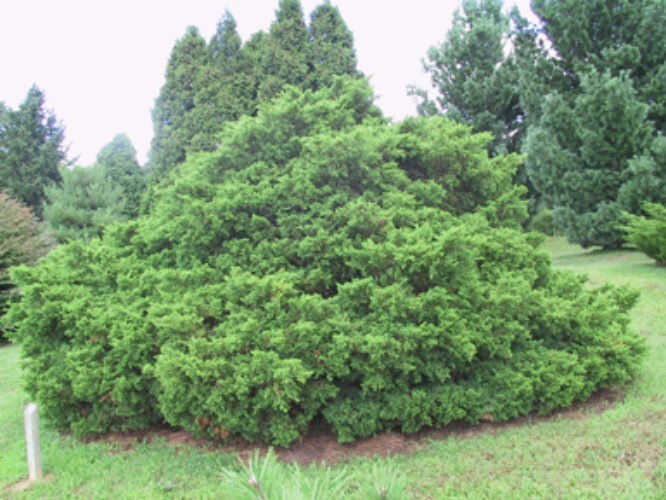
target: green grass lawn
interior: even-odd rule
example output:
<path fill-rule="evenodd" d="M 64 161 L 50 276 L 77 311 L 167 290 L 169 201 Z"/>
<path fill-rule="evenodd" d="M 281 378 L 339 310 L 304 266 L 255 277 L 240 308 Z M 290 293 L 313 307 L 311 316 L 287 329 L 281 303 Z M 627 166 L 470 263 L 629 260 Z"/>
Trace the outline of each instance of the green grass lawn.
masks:
<path fill-rule="evenodd" d="M 370 499 L 380 487 L 371 482 L 386 474 L 393 488 L 385 498 L 469 498 L 508 499 L 527 498 L 666 499 L 666 268 L 656 267 L 650 259 L 635 251 L 585 251 L 558 238 L 547 242 L 556 266 L 588 274 L 591 287 L 605 283 L 628 284 L 641 290 L 641 298 L 633 313 L 633 326 L 646 337 L 650 350 L 639 377 L 627 388 L 624 400 L 600 412 L 598 403 L 531 423 L 527 418 L 520 424 L 484 425 L 481 431 L 471 427 L 439 441 L 431 441 L 418 451 L 389 459 L 354 459 L 327 470 L 271 464 L 266 481 L 299 482 L 310 492 L 345 479 L 344 495 L 339 493 L 320 498 Z M 44 467 L 49 479 L 19 492 L 13 486 L 27 476 L 21 411 L 28 400 L 21 388 L 18 346 L 0 347 L 0 498 L 247 498 L 232 492 L 222 469 L 233 467 L 234 459 L 228 454 L 186 446 L 173 447 L 162 441 L 136 445 L 127 452 L 112 444 L 85 444 L 67 436 L 63 436 L 43 425 L 41 436 Z M 292 492 L 283 498 L 302 498 Z M 390 481 L 397 471 L 401 481 Z"/>

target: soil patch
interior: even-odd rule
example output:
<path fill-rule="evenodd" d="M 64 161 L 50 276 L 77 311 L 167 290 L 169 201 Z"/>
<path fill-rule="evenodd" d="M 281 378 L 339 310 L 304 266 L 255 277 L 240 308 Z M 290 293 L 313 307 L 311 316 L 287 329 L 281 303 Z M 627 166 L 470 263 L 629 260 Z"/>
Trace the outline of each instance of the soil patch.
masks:
<path fill-rule="evenodd" d="M 454 423 L 442 429 L 427 429 L 411 434 L 404 434 L 394 431 L 381 433 L 376 436 L 360 439 L 352 443 L 340 444 L 331 432 L 312 431 L 288 448 L 275 447 L 274 451 L 280 459 L 286 462 L 295 462 L 304 465 L 325 463 L 331 465 L 355 457 L 389 456 L 409 453 L 424 447 L 428 440 L 443 440 L 450 437 L 469 438 L 485 433 L 494 434 L 499 429 L 530 425 L 560 418 L 577 420 L 585 418 L 589 414 L 598 414 L 614 407 L 625 399 L 626 389 L 605 389 L 596 393 L 584 402 L 577 402 L 569 407 L 545 416 L 531 415 L 499 423 L 490 422 L 491 417 L 476 425 L 460 423 Z M 149 443 L 163 438 L 168 445 L 174 446 L 174 453 L 178 454 L 184 445 L 201 447 L 214 451 L 233 453 L 246 457 L 258 448 L 265 454 L 270 446 L 250 443 L 238 437 L 232 444 L 217 443 L 204 439 L 198 438 L 188 431 L 165 428 L 154 428 L 145 431 L 115 432 L 107 434 L 91 441 L 118 445 L 107 453 L 116 454 L 131 450 L 137 443 Z"/>

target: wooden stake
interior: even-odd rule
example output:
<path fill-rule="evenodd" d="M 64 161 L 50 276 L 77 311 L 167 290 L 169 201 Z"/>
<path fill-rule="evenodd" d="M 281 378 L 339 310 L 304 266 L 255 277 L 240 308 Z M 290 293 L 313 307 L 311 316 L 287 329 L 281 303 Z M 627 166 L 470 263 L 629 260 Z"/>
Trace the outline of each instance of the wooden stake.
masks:
<path fill-rule="evenodd" d="M 25 407 L 24 414 L 25 430 L 27 450 L 27 456 L 30 481 L 40 481 L 43 477 L 42 464 L 40 446 L 38 407 L 34 403 L 30 403 Z"/>

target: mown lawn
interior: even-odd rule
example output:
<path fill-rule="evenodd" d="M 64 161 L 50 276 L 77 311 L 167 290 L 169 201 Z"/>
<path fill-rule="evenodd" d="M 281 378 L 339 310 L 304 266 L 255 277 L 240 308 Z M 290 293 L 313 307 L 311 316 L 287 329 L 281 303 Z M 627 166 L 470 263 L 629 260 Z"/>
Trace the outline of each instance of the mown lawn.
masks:
<path fill-rule="evenodd" d="M 627 389 L 624 397 L 612 404 L 603 404 L 604 395 L 589 405 L 536 422 L 524 418 L 519 424 L 484 425 L 481 431 L 470 427 L 439 441 L 431 441 L 419 451 L 389 459 L 355 459 L 328 470 L 271 465 L 272 480 L 287 484 L 294 480 L 306 485 L 302 491 L 315 491 L 319 485 L 345 483 L 344 493 L 320 498 L 378 498 L 376 479 L 383 475 L 390 486 L 387 498 L 473 498 L 504 499 L 533 498 L 666 499 L 666 268 L 660 268 L 642 254 L 628 250 L 608 252 L 582 249 L 555 238 L 546 244 L 556 266 L 589 274 L 591 287 L 605 283 L 628 284 L 641 290 L 641 298 L 633 313 L 633 326 L 647 338 L 649 353 L 639 377 Z M 28 400 L 21 387 L 18 346 L 0 347 L 0 498 L 241 498 L 241 492 L 233 493 L 222 469 L 234 467 L 234 458 L 228 454 L 187 446 L 174 447 L 162 441 L 138 445 L 125 452 L 119 445 L 95 443 L 87 444 L 57 433 L 43 423 L 41 438 L 46 481 L 18 491 L 16 485 L 27 476 L 21 411 Z M 283 498 L 301 498 L 293 492 Z M 621 392 L 607 393 L 617 397 Z"/>

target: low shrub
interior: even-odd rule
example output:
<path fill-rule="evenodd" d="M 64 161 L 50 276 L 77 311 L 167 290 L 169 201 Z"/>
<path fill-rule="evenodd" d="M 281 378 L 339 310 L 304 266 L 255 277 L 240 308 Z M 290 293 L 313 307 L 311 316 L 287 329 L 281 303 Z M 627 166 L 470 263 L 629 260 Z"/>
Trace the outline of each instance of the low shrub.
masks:
<path fill-rule="evenodd" d="M 628 224 L 623 228 L 627 231 L 626 240 L 639 250 L 655 260 L 660 266 L 666 266 L 666 207 L 656 203 L 645 203 L 642 208 L 648 217 L 629 214 L 625 214 L 628 219 Z"/>
<path fill-rule="evenodd" d="M 331 88 L 315 93 L 290 90 L 258 113 L 226 126 L 217 151 L 193 156 L 156 190 L 153 207 L 149 215 L 107 230 L 102 240 L 61 246 L 36 268 L 19 268 L 12 273 L 24 296 L 10 311 L 26 356 L 28 388 L 55 421 L 79 434 L 143 427 L 160 420 L 218 439 L 235 436 L 287 446 L 315 424 L 332 429 L 343 442 L 392 428 L 410 432 L 455 421 L 503 420 L 534 411 L 543 413 L 586 397 L 601 387 L 626 383 L 634 374 L 645 348 L 639 336 L 628 327 L 628 314 L 637 294 L 622 288 L 585 289 L 581 278 L 553 271 L 538 234 L 520 231 L 526 213 L 520 191 L 511 186 L 517 155 L 488 158 L 485 146 L 490 137 L 439 117 L 409 120 L 392 128 L 375 115 L 370 90 L 361 82 L 339 81 Z"/>
<path fill-rule="evenodd" d="M 531 230 L 539 232 L 547 236 L 555 236 L 557 232 L 554 222 L 553 214 L 551 210 L 546 208 L 539 211 L 533 218 L 531 222 L 529 227 Z"/>
<path fill-rule="evenodd" d="M 12 326 L 3 322 L 3 317 L 11 301 L 16 298 L 16 288 L 10 278 L 9 271 L 10 267 L 21 264 L 34 264 L 38 258 L 46 254 L 52 245 L 52 240 L 44 230 L 43 224 L 38 221 L 28 206 L 11 196 L 6 190 L 1 190 L 0 195 L 0 343 L 6 342 L 5 329 Z"/>

